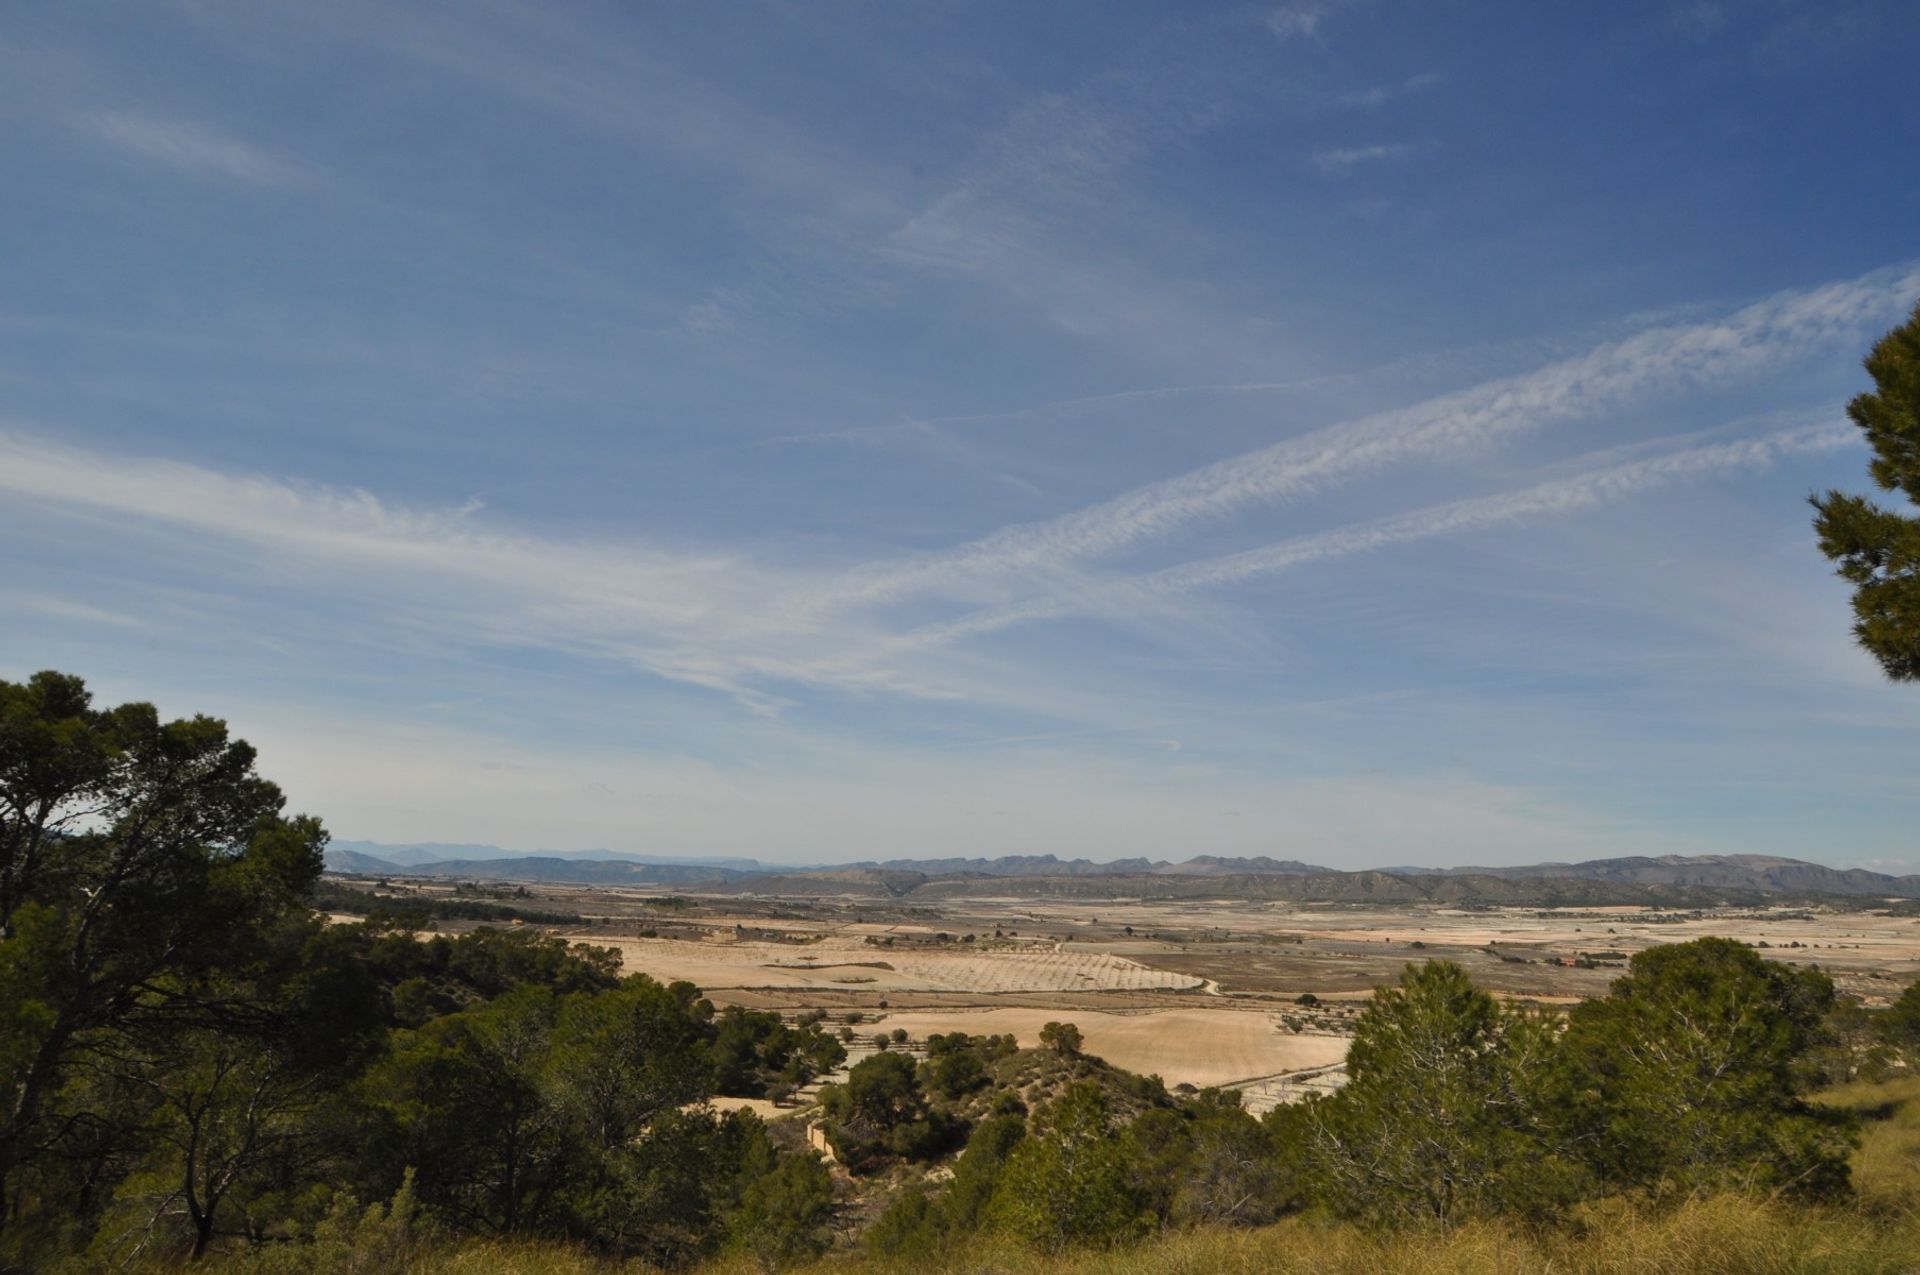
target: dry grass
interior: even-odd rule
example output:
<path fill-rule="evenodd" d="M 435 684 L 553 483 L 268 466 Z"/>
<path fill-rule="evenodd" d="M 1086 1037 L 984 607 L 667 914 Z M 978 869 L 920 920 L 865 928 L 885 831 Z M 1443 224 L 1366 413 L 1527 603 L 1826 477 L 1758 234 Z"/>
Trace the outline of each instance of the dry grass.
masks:
<path fill-rule="evenodd" d="M 1214 1230 L 1171 1236 L 1133 1250 L 1050 1258 L 1001 1246 L 971 1246 L 943 1261 L 915 1263 L 915 1275 L 1371 1275 L 1389 1271 L 1411 1275 L 1811 1275 L 1907 1275 L 1920 1270 L 1920 1225 L 1873 1225 L 1851 1210 L 1804 1211 L 1737 1197 L 1717 1197 L 1654 1216 L 1618 1208 L 1596 1213 L 1586 1234 L 1556 1233 L 1537 1237 L 1499 1225 L 1468 1226 L 1444 1233 L 1371 1234 L 1345 1225 L 1296 1218 L 1253 1231 Z M 841 1257 L 807 1269 L 813 1275 L 837 1272 L 882 1272 L 895 1269 L 884 1263 L 849 1261 Z M 745 1275 L 747 1268 L 735 1266 L 726 1275 Z"/>
<path fill-rule="evenodd" d="M 1533 1235 L 1500 1225 L 1470 1225 L 1447 1232 L 1369 1233 L 1348 1225 L 1296 1218 L 1253 1231 L 1211 1230 L 1168 1236 L 1130 1250 L 1048 1257 L 998 1242 L 971 1240 L 945 1258 L 911 1263 L 913 1275 L 1376 1275 L 1389 1272 L 1411 1275 L 1913 1275 L 1920 1270 L 1920 1223 L 1911 1210 L 1901 1219 L 1873 1219 L 1854 1209 L 1803 1210 L 1741 1197 L 1714 1197 L 1656 1215 L 1616 1207 L 1595 1212 L 1584 1231 Z M 556 1245 L 475 1241 L 434 1252 L 382 1271 L 408 1275 L 640 1275 L 641 1265 L 603 1263 L 580 1251 Z M 801 1270 L 806 1275 L 878 1275 L 903 1267 L 837 1252 Z M 760 1275 L 760 1268 L 746 1259 L 724 1259 L 703 1267 L 701 1275 Z"/>
<path fill-rule="evenodd" d="M 1865 1136 L 1853 1163 L 1853 1178 L 1863 1212 L 1894 1224 L 1920 1225 L 1920 1076 L 1879 1083 L 1863 1082 L 1833 1090 L 1822 1096 L 1826 1103 L 1857 1112 L 1866 1119 Z M 1915 1271 L 1920 1271 L 1920 1248 L 1916 1249 Z"/>

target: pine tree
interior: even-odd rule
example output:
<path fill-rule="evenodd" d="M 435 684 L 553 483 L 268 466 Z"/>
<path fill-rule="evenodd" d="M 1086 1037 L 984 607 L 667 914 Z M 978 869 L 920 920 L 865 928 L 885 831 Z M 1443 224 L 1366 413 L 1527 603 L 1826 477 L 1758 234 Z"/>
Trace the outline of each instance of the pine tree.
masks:
<path fill-rule="evenodd" d="M 1819 513 L 1814 523 L 1822 552 L 1838 564 L 1837 573 L 1854 585 L 1855 634 L 1862 645 L 1878 659 L 1888 676 L 1897 681 L 1920 680 L 1920 516 L 1884 508 L 1867 498 L 1831 491 L 1810 501 Z M 1920 306 L 1908 321 L 1880 339 L 1864 363 L 1877 388 L 1852 399 L 1847 415 L 1863 431 L 1875 454 L 1868 473 L 1882 490 L 1901 493 L 1911 502 L 1920 503 Z"/>

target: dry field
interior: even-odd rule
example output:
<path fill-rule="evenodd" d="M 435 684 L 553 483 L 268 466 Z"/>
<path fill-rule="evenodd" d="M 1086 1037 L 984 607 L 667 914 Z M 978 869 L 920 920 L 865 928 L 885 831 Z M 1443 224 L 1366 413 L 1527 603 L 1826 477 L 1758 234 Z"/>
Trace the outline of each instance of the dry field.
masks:
<path fill-rule="evenodd" d="M 1772 958 L 1820 964 L 1848 992 L 1882 1004 L 1920 976 L 1920 919 L 1793 907 L 1693 912 L 1631 908 L 1503 909 L 1295 904 L 1244 900 L 1050 900 L 986 896 L 943 900 L 937 911 L 811 900 L 764 901 L 777 915 L 742 916 L 738 900 L 694 900 L 701 911 L 670 938 L 586 938 L 619 947 L 627 968 L 696 983 L 721 1002 L 782 1010 L 866 1011 L 869 1023 L 904 1028 L 916 1041 L 933 1032 L 1011 1033 L 1030 1046 L 1047 1020 L 1073 1021 L 1082 1031 L 1087 1052 L 1171 1084 L 1246 1085 L 1251 1100 L 1295 1096 L 1316 1071 L 1341 1061 L 1354 1004 L 1413 962 L 1436 957 L 1462 962 L 1477 981 L 1502 995 L 1555 1003 L 1604 994 L 1628 955 L 1656 944 L 1721 934 L 1753 944 Z M 1309 1016 L 1294 1003 L 1308 992 L 1326 1004 Z M 976 943 L 937 942 L 942 932 L 980 935 Z M 1600 958 L 1596 969 L 1572 966 L 1583 953 Z"/>
<path fill-rule="evenodd" d="M 935 1031 L 1010 1032 L 1032 1045 L 1042 1024 L 1056 1018 L 1080 1026 L 1088 1053 L 1172 1084 L 1241 1084 L 1279 1075 L 1285 1079 L 1248 1087 L 1251 1098 L 1294 1097 L 1318 1070 L 1339 1062 L 1357 1004 L 1411 963 L 1438 957 L 1458 961 L 1481 984 L 1501 995 L 1555 1003 L 1604 994 L 1629 955 L 1653 945 L 1717 934 L 1751 943 L 1769 958 L 1821 965 L 1844 991 L 1883 1005 L 1920 976 L 1920 918 L 1802 907 L 1692 911 L 1641 908 L 1465 909 L 1418 905 L 1308 904 L 1242 899 L 1046 899 L 987 894 L 934 901 L 720 896 L 543 884 L 534 890 L 544 904 L 594 918 L 566 937 L 618 949 L 626 969 L 698 985 L 718 1003 L 795 1013 L 817 1009 L 891 1028 L 905 1028 L 916 1041 Z M 1311 1013 L 1295 1003 L 1309 993 L 1323 1004 Z M 1591 969 L 1574 965 L 1583 955 L 1601 962 Z"/>
<path fill-rule="evenodd" d="M 1607 908 L 1465 910 L 1417 906 L 1332 906 L 1225 900 L 1206 903 L 1101 902 L 1093 912 L 1086 901 L 1026 901 L 1022 920 L 1035 928 L 1076 932 L 1082 941 L 1148 965 L 1210 979 L 1226 994 L 1289 998 L 1308 991 L 1323 997 L 1361 994 L 1394 978 L 1407 962 L 1439 957 L 1460 962 L 1485 986 L 1505 994 L 1550 1001 L 1599 996 L 1621 971 L 1616 965 L 1584 970 L 1560 965 L 1585 953 L 1633 953 L 1654 945 L 1718 934 L 1753 944 L 1771 958 L 1818 965 L 1833 975 L 1843 991 L 1880 1004 L 1920 977 L 1920 918 L 1794 907 L 1692 911 Z M 1112 933 L 1125 925 L 1134 928 L 1131 936 Z"/>
<path fill-rule="evenodd" d="M 1127 1070 L 1160 1077 L 1169 1084 L 1189 1083 L 1198 1087 L 1227 1085 L 1273 1075 L 1332 1065 L 1345 1058 L 1346 1038 L 1323 1034 L 1292 1034 L 1264 1011 L 1202 1008 L 1124 1013 L 1093 1011 L 1050 1012 L 1042 1009 L 1006 1008 L 974 1010 L 910 1011 L 887 1014 L 879 1024 L 883 1029 L 904 1028 L 915 1041 L 933 1033 L 1014 1034 L 1022 1046 L 1037 1046 L 1040 1028 L 1049 1021 L 1070 1021 L 1083 1033 L 1084 1051 Z"/>
<path fill-rule="evenodd" d="M 685 979 L 705 990 L 843 988 L 889 992 L 1036 993 L 1199 989 L 1201 978 L 1149 967 L 1127 958 L 1093 950 L 1057 951 L 1032 947 L 994 948 L 955 944 L 933 949 L 887 949 L 829 940 L 803 946 L 793 944 L 612 937 L 584 940 L 618 949 L 626 969 L 666 981 Z"/>

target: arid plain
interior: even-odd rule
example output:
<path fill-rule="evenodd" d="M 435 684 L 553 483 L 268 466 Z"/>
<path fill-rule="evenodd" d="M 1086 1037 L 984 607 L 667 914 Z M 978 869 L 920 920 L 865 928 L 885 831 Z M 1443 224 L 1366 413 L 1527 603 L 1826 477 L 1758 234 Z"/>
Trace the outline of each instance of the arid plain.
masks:
<path fill-rule="evenodd" d="M 1232 899 L 1051 899 L 992 893 L 909 903 L 866 894 L 795 897 L 544 883 L 522 902 L 581 917 L 579 923 L 547 927 L 573 941 L 613 948 L 627 970 L 697 984 L 713 1002 L 797 1015 L 820 1010 L 853 1030 L 856 1055 L 877 1035 L 904 1031 L 911 1043 L 937 1032 L 1010 1033 L 1031 1046 L 1047 1021 L 1072 1021 L 1083 1033 L 1087 1052 L 1174 1085 L 1235 1087 L 1257 1108 L 1337 1083 L 1352 1020 L 1374 988 L 1395 979 L 1405 964 L 1435 957 L 1460 962 L 1480 984 L 1505 997 L 1556 1005 L 1603 993 L 1634 951 L 1711 934 L 1737 938 L 1772 958 L 1821 965 L 1845 993 L 1882 1005 L 1920 975 L 1920 916 L 1900 916 L 1881 903 L 1691 909 L 1674 907 L 1447 907 L 1424 904 L 1322 904 Z M 416 879 L 389 882 L 381 892 L 431 898 L 452 896 L 454 884 Z"/>

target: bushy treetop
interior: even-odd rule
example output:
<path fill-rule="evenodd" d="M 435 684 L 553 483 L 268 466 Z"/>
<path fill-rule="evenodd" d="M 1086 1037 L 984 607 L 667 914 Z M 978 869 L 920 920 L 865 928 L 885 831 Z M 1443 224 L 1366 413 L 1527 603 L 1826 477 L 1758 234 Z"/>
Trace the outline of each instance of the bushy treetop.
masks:
<path fill-rule="evenodd" d="M 1889 677 L 1903 682 L 1920 678 L 1920 520 L 1910 510 L 1920 499 L 1920 306 L 1912 317 L 1878 341 L 1864 363 L 1876 387 L 1854 398 L 1846 410 L 1874 451 L 1868 474 L 1882 490 L 1902 494 L 1910 504 L 1907 511 L 1888 509 L 1866 498 L 1833 491 L 1813 499 L 1820 550 L 1838 564 L 1837 572 L 1854 586 L 1855 633 L 1862 646 L 1873 654 Z"/>

